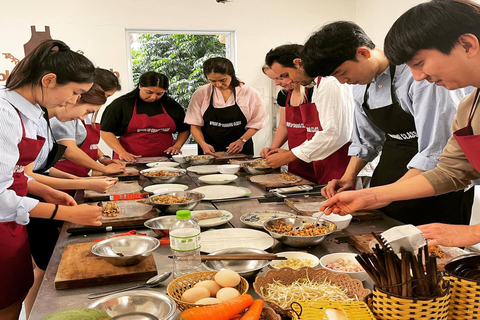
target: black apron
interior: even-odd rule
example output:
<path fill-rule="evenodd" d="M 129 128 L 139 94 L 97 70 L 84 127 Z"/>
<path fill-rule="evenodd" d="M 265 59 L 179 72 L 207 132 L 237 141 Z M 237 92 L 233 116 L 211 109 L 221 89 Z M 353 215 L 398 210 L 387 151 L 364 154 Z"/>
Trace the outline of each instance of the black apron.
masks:
<path fill-rule="evenodd" d="M 226 151 L 228 146 L 233 142 L 239 139 L 246 131 L 247 119 L 236 102 L 236 92 L 235 88 L 233 89 L 234 99 L 234 104 L 223 108 L 214 108 L 213 101 L 214 88 L 212 85 L 212 92 L 209 106 L 203 115 L 204 125 L 202 128 L 202 132 L 206 143 L 212 145 L 216 151 Z M 253 157 L 254 149 L 252 139 L 249 139 L 244 145 L 242 150 L 239 152 Z M 198 155 L 204 154 L 202 148 L 198 144 Z"/>
<path fill-rule="evenodd" d="M 371 187 L 389 184 L 398 180 L 408 171 L 407 165 L 418 152 L 418 139 L 414 117 L 402 109 L 395 93 L 393 82 L 396 66 L 390 66 L 392 104 L 376 109 L 370 109 L 368 102 L 368 90 L 371 84 L 367 85 L 362 106 L 368 118 L 379 128 L 385 132 L 385 139 L 379 163 L 372 175 Z M 387 215 L 404 223 L 417 225 L 436 222 L 454 224 L 469 224 L 474 195 L 472 187 L 469 191 L 465 192 L 463 190 L 432 197 L 410 200 L 393 202 L 389 205 L 380 209 Z"/>
<path fill-rule="evenodd" d="M 35 170 L 34 169 L 34 173 L 43 174 L 62 158 L 67 147 L 63 145 L 57 143 L 56 139 L 54 138 L 53 133 L 51 129 L 49 120 L 48 111 L 45 107 L 41 107 L 44 112 L 44 118 L 46 119 L 47 125 L 47 129 L 50 133 L 53 140 L 53 142 L 52 149 L 49 151 L 46 162 L 45 167 Z"/>

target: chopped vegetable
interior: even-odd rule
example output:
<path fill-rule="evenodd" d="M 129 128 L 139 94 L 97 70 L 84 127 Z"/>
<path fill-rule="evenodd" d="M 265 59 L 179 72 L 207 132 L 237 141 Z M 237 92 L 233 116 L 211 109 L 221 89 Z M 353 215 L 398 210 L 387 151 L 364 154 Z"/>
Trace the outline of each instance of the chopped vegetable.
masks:
<path fill-rule="evenodd" d="M 278 266 L 279 268 L 288 267 L 294 269 L 298 269 L 305 266 L 309 267 L 313 267 L 316 265 L 314 261 L 310 259 L 309 259 L 288 258 L 286 259 L 288 260 L 281 261 Z"/>
<path fill-rule="evenodd" d="M 325 265 L 327 268 L 338 271 L 349 272 L 363 272 L 364 270 L 358 262 L 355 262 L 350 260 L 346 258 L 340 258 L 338 259 Z"/>

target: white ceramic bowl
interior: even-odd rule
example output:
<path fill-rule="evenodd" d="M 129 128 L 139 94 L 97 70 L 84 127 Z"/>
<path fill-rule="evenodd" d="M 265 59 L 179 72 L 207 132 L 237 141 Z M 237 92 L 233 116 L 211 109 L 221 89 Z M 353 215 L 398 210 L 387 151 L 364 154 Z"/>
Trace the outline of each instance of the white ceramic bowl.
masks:
<path fill-rule="evenodd" d="M 151 168 L 160 167 L 178 167 L 178 163 L 176 162 L 149 162 L 151 163 L 147 163 L 146 166 Z"/>
<path fill-rule="evenodd" d="M 179 191 L 186 191 L 183 188 L 179 187 L 171 187 L 169 188 L 160 188 L 153 191 L 153 194 L 156 195 L 160 195 L 169 193 Z"/>
<path fill-rule="evenodd" d="M 356 259 L 354 258 L 358 255 L 354 253 L 331 253 L 333 254 L 328 254 L 324 256 L 320 259 L 320 263 L 321 267 L 331 271 L 336 274 L 346 274 L 350 276 L 351 278 L 356 279 L 362 281 L 366 280 L 368 276 L 366 272 L 367 271 L 351 272 L 341 271 L 333 269 L 326 267 L 327 264 L 334 262 L 340 259 L 340 258 L 344 258 L 350 260 L 350 261 L 358 263 Z"/>
<path fill-rule="evenodd" d="M 220 165 L 217 167 L 219 172 L 221 173 L 228 174 L 234 174 L 238 172 L 240 168 L 240 165 L 234 164 L 227 164 L 225 165 Z"/>
<path fill-rule="evenodd" d="M 184 191 L 188 189 L 188 187 L 187 185 L 179 184 L 154 184 L 152 185 L 151 185 L 144 187 L 144 191 L 149 193 L 153 194 L 155 190 L 159 189 L 172 188 L 178 188 L 183 190 L 181 191 Z"/>
<path fill-rule="evenodd" d="M 316 267 L 319 263 L 319 259 L 315 255 L 303 252 L 291 251 L 286 251 L 288 252 L 283 252 L 277 253 L 277 256 L 290 258 L 303 259 L 307 259 L 312 261 L 310 265 L 307 266 L 312 267 Z M 272 260 L 269 265 L 273 268 L 276 269 L 280 269 L 280 265 L 285 260 Z"/>
<path fill-rule="evenodd" d="M 332 214 L 328 215 L 324 214 L 321 219 L 322 219 L 333 222 L 337 227 L 336 231 L 339 231 L 344 229 L 347 228 L 351 221 L 353 217 L 353 216 L 349 214 L 345 215 L 344 216 L 332 213 Z M 317 212 L 312 215 L 312 217 L 317 217 L 323 213 L 321 212 Z"/>
<path fill-rule="evenodd" d="M 212 175 L 207 175 L 199 177 L 199 181 L 209 184 L 219 185 L 222 184 L 226 184 L 230 183 L 238 178 L 239 177 L 233 174 L 210 174 Z"/>
<path fill-rule="evenodd" d="M 180 155 L 173 155 L 172 158 L 175 162 L 182 164 L 187 162 L 186 158 L 184 157 L 186 156 Z"/>

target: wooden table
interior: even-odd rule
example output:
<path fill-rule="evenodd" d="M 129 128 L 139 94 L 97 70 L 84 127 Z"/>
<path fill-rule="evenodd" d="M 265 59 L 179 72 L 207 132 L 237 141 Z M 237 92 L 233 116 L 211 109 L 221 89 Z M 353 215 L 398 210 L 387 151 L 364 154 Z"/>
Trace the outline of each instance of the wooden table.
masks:
<path fill-rule="evenodd" d="M 120 283 L 112 285 L 64 290 L 55 290 L 54 281 L 63 250 L 66 244 L 85 242 L 112 236 L 116 232 L 70 236 L 65 230 L 75 225 L 67 222 L 64 225 L 48 267 L 30 316 L 29 320 L 37 320 L 56 311 L 73 308 L 86 307 L 94 301 L 86 298 L 88 294 L 123 288 L 140 283 L 138 282 Z M 335 244 L 335 238 L 342 237 L 349 235 L 383 231 L 400 223 L 393 219 L 385 217 L 382 219 L 360 222 L 353 221 L 348 228 L 329 236 L 319 245 L 313 248 L 300 248 L 321 257 L 326 254 L 336 252 L 357 252 L 354 248 L 346 243 Z M 247 227 L 240 220 L 240 216 L 245 213 L 261 210 L 273 210 L 294 212 L 283 203 L 260 203 L 256 200 L 241 200 L 239 201 L 217 202 L 202 202 L 194 209 L 217 209 L 230 211 L 234 217 L 229 223 L 214 228 Z M 153 253 L 159 274 L 172 269 L 172 261 L 166 256 L 171 255 L 170 247 L 162 245 Z M 230 184 L 249 188 L 252 192 L 252 197 L 264 195 L 266 192 L 248 181 L 245 173 L 241 172 L 238 179 Z M 189 172 L 188 179 L 184 179 L 180 182 L 186 184 L 192 189 L 200 185 L 197 174 Z M 277 242 L 269 251 L 273 252 L 292 251 L 298 251 L 299 248 L 288 247 Z M 151 289 L 165 294 L 168 283 L 173 279 L 171 278 L 157 287 Z M 257 297 L 253 289 L 251 279 L 249 293 Z M 150 235 L 155 235 L 151 230 L 139 230 Z M 367 280 L 364 285 L 371 288 L 372 283 Z M 266 273 L 270 269 L 266 267 L 260 274 Z M 82 196 L 79 192 L 79 201 Z"/>

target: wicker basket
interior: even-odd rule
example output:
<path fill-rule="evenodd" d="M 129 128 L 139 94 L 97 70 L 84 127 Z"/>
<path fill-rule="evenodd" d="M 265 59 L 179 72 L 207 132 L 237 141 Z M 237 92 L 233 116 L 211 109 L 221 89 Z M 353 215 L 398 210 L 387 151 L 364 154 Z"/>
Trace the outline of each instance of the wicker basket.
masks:
<path fill-rule="evenodd" d="M 284 316 L 292 317 L 292 310 L 289 308 L 283 308 L 275 303 L 265 299 L 262 288 L 273 282 L 275 280 L 287 285 L 292 283 L 299 279 L 307 278 L 313 281 L 320 282 L 328 281 L 333 284 L 345 289 L 348 296 L 352 298 L 358 297 L 358 300 L 363 300 L 371 291 L 364 288 L 361 281 L 351 278 L 345 274 L 337 274 L 325 269 L 316 269 L 309 267 L 303 267 L 296 270 L 289 268 L 282 268 L 278 270 L 270 270 L 263 276 L 257 276 L 257 277 L 253 285 L 256 293 L 264 300 L 278 313 Z"/>
<path fill-rule="evenodd" d="M 330 319 L 326 313 L 326 309 L 336 309 L 342 311 L 347 320 L 375 320 L 374 316 L 364 301 L 324 301 L 320 300 L 318 301 L 296 301 L 292 303 L 293 315 L 293 320 L 326 320 Z"/>
<path fill-rule="evenodd" d="M 379 320 L 389 320 L 394 319 L 398 320 L 409 319 L 419 319 L 440 320 L 444 320 L 448 319 L 448 314 L 450 295 L 448 287 L 441 296 L 430 299 L 415 299 L 398 297 L 375 288 L 373 292 L 373 303 L 372 310 L 375 316 Z"/>
<path fill-rule="evenodd" d="M 201 306 L 181 301 L 181 297 L 184 292 L 189 289 L 193 287 L 196 283 L 207 280 L 214 280 L 214 277 L 217 271 L 207 271 L 203 272 L 198 272 L 185 275 L 173 280 L 167 287 L 167 293 L 176 303 L 180 312 L 184 310 Z M 242 294 L 247 293 L 249 286 L 247 280 L 240 276 L 241 280 L 240 282 L 235 288 Z"/>
<path fill-rule="evenodd" d="M 457 320 L 476 319 L 480 318 L 480 284 L 475 281 L 471 281 L 457 277 L 458 276 L 449 275 L 444 278 L 450 282 L 450 296 L 449 319 Z"/>

